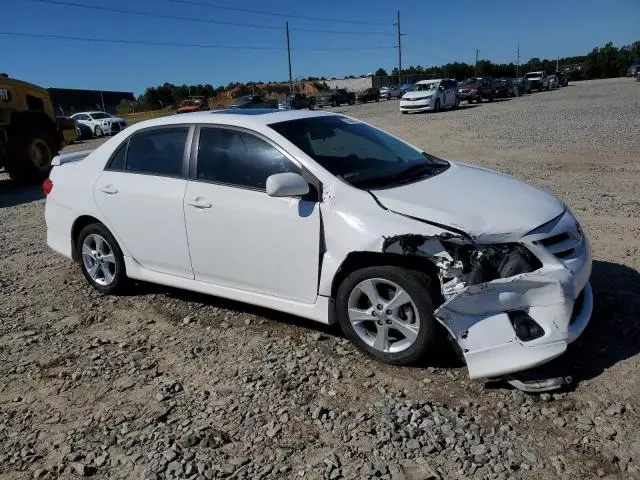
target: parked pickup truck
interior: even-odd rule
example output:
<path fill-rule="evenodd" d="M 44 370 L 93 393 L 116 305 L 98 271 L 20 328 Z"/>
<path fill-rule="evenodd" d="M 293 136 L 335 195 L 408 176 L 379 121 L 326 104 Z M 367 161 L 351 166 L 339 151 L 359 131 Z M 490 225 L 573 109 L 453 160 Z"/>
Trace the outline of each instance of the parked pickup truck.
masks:
<path fill-rule="evenodd" d="M 247 95 L 235 99 L 233 103 L 228 108 L 234 109 L 257 108 L 272 109 L 278 108 L 278 103 L 276 99 L 268 100 L 260 96 L 256 95 Z"/>
<path fill-rule="evenodd" d="M 184 100 L 179 106 L 176 112 L 178 114 L 185 113 L 189 113 L 199 111 L 205 111 L 209 110 L 209 106 L 205 97 L 189 97 Z"/>
<path fill-rule="evenodd" d="M 549 90 L 550 86 L 549 79 L 544 71 L 537 71 L 533 72 L 530 72 L 525 75 L 525 78 L 531 82 L 531 86 L 532 90 L 536 89 L 539 91 L 545 90 Z"/>
<path fill-rule="evenodd" d="M 492 77 L 476 77 L 465 80 L 459 90 L 459 95 L 460 101 L 466 100 L 470 104 L 476 101 L 480 103 L 483 98 L 491 102 L 496 95 L 496 90 L 493 79 Z"/>
<path fill-rule="evenodd" d="M 353 105 L 356 101 L 356 96 L 354 92 L 349 92 L 345 89 L 338 89 L 325 92 L 320 92 L 317 97 L 317 106 L 321 108 L 324 106 L 332 106 L 336 107 L 346 103 L 346 104 Z"/>
<path fill-rule="evenodd" d="M 278 101 L 278 108 L 287 110 L 288 109 L 314 109 L 316 101 L 316 96 L 311 96 L 307 97 L 306 95 L 297 93 L 287 95 Z"/>
<path fill-rule="evenodd" d="M 364 103 L 371 101 L 379 102 L 380 96 L 380 90 L 374 87 L 372 88 L 368 88 L 357 94 L 357 101 Z"/>

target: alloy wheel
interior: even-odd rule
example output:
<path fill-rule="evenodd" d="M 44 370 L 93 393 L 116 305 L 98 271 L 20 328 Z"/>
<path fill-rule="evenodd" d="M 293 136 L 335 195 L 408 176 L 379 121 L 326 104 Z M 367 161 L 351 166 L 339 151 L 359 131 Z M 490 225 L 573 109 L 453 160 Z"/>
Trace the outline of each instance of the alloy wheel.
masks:
<path fill-rule="evenodd" d="M 378 351 L 388 353 L 395 353 L 403 351 L 410 347 L 417 339 L 420 329 L 420 319 L 416 305 L 409 294 L 397 284 L 388 280 L 380 278 L 371 278 L 363 281 L 354 287 L 349 296 L 348 303 L 348 317 L 358 337 L 368 345 Z"/>
<path fill-rule="evenodd" d="M 86 271 L 93 281 L 99 285 L 106 286 L 110 285 L 116 279 L 117 267 L 116 260 L 112 249 L 106 239 L 100 235 L 96 234 L 90 234 L 84 240 L 82 246 L 82 255 L 83 265 Z"/>

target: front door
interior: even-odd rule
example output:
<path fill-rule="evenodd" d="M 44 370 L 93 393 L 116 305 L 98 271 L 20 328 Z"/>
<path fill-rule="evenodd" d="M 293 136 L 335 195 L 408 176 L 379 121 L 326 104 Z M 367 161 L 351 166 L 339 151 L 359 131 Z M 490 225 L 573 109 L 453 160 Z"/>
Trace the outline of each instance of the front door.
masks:
<path fill-rule="evenodd" d="M 113 233 L 123 244 L 135 261 L 148 270 L 189 278 L 193 278 L 185 229 L 183 203 L 187 182 L 185 176 L 186 169 L 185 152 L 189 130 L 188 125 L 147 129 L 136 133 L 119 148 L 96 183 L 94 189 L 94 196 Z"/>
<path fill-rule="evenodd" d="M 287 172 L 301 173 L 300 167 L 269 142 L 247 131 L 217 127 L 200 127 L 195 170 L 187 187 L 184 207 L 190 254 L 196 280 L 248 291 L 270 295 L 310 304 L 315 303 L 317 295 L 320 235 L 319 204 L 314 200 L 270 197 L 265 191 L 266 179 L 273 174 Z"/>

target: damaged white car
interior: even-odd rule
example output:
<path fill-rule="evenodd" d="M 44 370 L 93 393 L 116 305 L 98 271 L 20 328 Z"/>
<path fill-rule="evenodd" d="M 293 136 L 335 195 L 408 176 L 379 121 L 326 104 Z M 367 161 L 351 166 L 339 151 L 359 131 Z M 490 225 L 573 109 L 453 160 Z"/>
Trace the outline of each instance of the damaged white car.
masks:
<path fill-rule="evenodd" d="M 386 363 L 407 364 L 429 354 L 442 333 L 441 323 L 464 357 L 471 378 L 500 377 L 537 366 L 561 355 L 586 327 L 592 312 L 590 243 L 569 209 L 554 196 L 506 176 L 483 168 L 439 159 L 357 119 L 325 112 L 260 110 L 256 109 L 197 113 L 166 117 L 138 123 L 93 151 L 62 155 L 55 159 L 50 178 L 45 181 L 47 237 L 48 246 L 79 263 L 89 283 L 102 293 L 116 293 L 132 278 L 252 303 L 326 323 L 337 321 L 348 338 L 364 352 Z"/>

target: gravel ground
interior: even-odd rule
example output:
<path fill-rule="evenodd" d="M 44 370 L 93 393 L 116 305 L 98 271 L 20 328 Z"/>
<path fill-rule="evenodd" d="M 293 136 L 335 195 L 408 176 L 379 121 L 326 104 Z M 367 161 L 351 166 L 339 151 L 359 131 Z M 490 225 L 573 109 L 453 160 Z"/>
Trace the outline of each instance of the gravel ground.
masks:
<path fill-rule="evenodd" d="M 395 101 L 337 109 L 389 130 L 443 157 L 460 159 L 506 172 L 554 192 L 573 208 L 593 242 L 595 306 L 593 321 L 582 337 L 552 366 L 555 372 L 574 375 L 575 383 L 564 393 L 525 395 L 500 382 L 469 381 L 465 370 L 445 344 L 438 363 L 402 369 L 369 361 L 333 330 L 288 315 L 202 295 L 150 285 L 139 285 L 126 297 L 102 297 L 89 288 L 77 267 L 46 248 L 42 198 L 39 189 L 19 187 L 0 175 L 0 478 L 121 478 L 382 479 L 640 478 L 639 390 L 640 332 L 636 313 L 640 308 L 640 246 L 639 83 L 622 79 L 579 83 L 563 89 L 436 114 L 400 116 Z M 92 141 L 73 147 L 79 150 L 97 144 Z"/>

